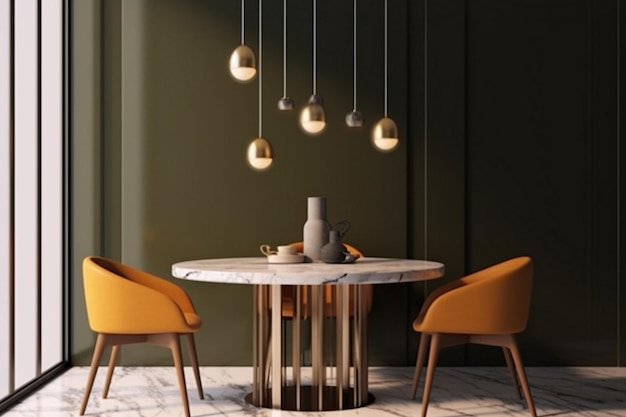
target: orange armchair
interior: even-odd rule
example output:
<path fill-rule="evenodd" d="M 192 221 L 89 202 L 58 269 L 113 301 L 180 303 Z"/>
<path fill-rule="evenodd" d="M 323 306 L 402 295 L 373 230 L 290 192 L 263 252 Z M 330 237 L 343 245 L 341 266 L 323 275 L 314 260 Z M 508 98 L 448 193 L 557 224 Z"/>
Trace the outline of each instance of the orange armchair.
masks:
<path fill-rule="evenodd" d="M 204 398 L 200 377 L 193 333 L 201 328 L 201 320 L 195 310 L 190 298 L 183 289 L 168 281 L 145 272 L 106 258 L 92 256 L 83 260 L 83 275 L 85 299 L 90 328 L 98 334 L 92 359 L 90 371 L 79 415 L 84 415 L 89 397 L 102 355 L 106 347 L 112 346 L 108 369 L 103 392 L 103 398 L 107 397 L 120 346 L 127 344 L 146 342 L 169 348 L 172 352 L 184 409 L 186 417 L 190 415 L 183 368 L 179 337 L 185 335 L 200 399 Z"/>
<path fill-rule="evenodd" d="M 530 304 L 533 270 L 532 260 L 528 257 L 517 257 L 484 269 L 444 285 L 434 290 L 426 299 L 417 317 L 413 322 L 413 329 L 421 334 L 411 395 L 415 398 L 429 339 L 430 347 L 427 372 L 422 401 L 422 417 L 426 416 L 435 369 L 440 348 L 468 343 L 474 343 L 501 347 L 517 394 L 521 397 L 518 380 L 521 384 L 528 408 L 532 416 L 537 417 L 515 336 L 526 328 Z"/>

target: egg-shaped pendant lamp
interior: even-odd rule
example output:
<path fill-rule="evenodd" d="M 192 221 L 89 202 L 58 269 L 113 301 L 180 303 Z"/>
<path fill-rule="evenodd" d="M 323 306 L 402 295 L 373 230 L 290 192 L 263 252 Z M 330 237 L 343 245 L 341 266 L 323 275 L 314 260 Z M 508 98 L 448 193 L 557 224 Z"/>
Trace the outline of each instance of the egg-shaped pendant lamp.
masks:
<path fill-rule="evenodd" d="M 391 151 L 396 147 L 399 141 L 397 125 L 390 117 L 382 117 L 374 126 L 372 132 L 372 140 L 375 147 L 382 151 Z"/>
<path fill-rule="evenodd" d="M 313 39 L 312 58 L 312 73 L 313 91 L 307 103 L 300 112 L 300 127 L 307 133 L 313 135 L 319 134 L 326 128 L 326 117 L 323 105 L 323 101 L 321 96 L 317 94 L 316 86 L 317 84 L 316 68 L 317 23 L 317 4 L 316 0 L 313 0 L 313 22 L 312 26 L 313 30 L 312 39 Z"/>
<path fill-rule="evenodd" d="M 229 68 L 231 76 L 237 81 L 242 82 L 246 82 L 252 80 L 255 76 L 257 71 L 256 66 L 257 66 L 254 52 L 249 46 L 245 44 L 245 0 L 241 0 L 241 43 L 231 54 L 229 62 Z"/>
<path fill-rule="evenodd" d="M 263 64 L 262 60 L 263 54 L 263 20 L 262 15 L 263 5 L 262 0 L 259 0 L 259 49 L 258 72 L 258 137 L 253 140 L 249 145 L 247 149 L 247 161 L 252 168 L 258 171 L 262 171 L 268 169 L 271 165 L 273 161 L 273 152 L 270 142 L 264 138 L 262 133 L 263 121 L 262 105 L 263 87 Z"/>
<path fill-rule="evenodd" d="M 257 71 L 256 66 L 256 58 L 254 52 L 248 45 L 241 44 L 233 51 L 230 57 L 229 67 L 232 77 L 238 81 L 244 82 L 252 80 L 255 76 Z"/>
<path fill-rule="evenodd" d="M 311 134 L 319 134 L 326 128 L 326 117 L 321 96 L 314 94 L 309 99 L 307 105 L 302 110 L 300 114 L 300 125 L 305 132 Z"/>
<path fill-rule="evenodd" d="M 273 161 L 273 151 L 270 143 L 265 139 L 261 137 L 258 137 L 249 144 L 247 151 L 247 160 L 251 167 L 256 170 L 264 170 L 270 167 Z"/>
<path fill-rule="evenodd" d="M 388 13 L 387 0 L 384 1 L 384 30 L 385 32 L 384 47 L 384 117 L 379 120 L 374 126 L 372 130 L 372 142 L 377 149 L 384 152 L 389 152 L 396 148 L 399 142 L 398 128 L 395 122 L 389 117 L 387 112 L 388 80 L 388 63 L 387 65 L 388 37 L 387 31 L 388 23 Z"/>

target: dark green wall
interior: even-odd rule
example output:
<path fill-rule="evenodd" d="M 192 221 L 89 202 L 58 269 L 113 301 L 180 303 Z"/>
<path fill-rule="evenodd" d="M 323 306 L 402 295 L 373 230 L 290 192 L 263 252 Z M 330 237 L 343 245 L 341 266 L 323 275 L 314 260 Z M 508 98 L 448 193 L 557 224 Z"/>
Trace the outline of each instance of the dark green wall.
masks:
<path fill-rule="evenodd" d="M 258 132 L 258 83 L 236 84 L 227 73 L 227 58 L 239 41 L 239 2 L 150 0 L 128 2 L 92 0 L 74 3 L 73 95 L 74 213 L 74 362 L 87 364 L 93 338 L 86 324 L 80 281 L 80 259 L 89 253 L 101 253 L 169 278 L 171 264 L 185 259 L 257 255 L 260 243 L 278 244 L 301 239 L 308 195 L 326 195 L 330 222 L 348 218 L 353 225 L 346 239 L 368 255 L 435 259 L 446 263 L 447 276 L 436 283 L 377 286 L 370 321 L 370 356 L 372 364 L 407 365 L 413 362 L 418 338 L 409 327 L 426 293 L 438 284 L 512 256 L 527 254 L 535 258 L 536 270 L 531 316 L 528 329 L 520 338 L 528 365 L 625 365 L 626 328 L 624 282 L 619 266 L 618 201 L 620 195 L 618 141 L 615 4 L 607 1 L 477 1 L 443 0 L 435 2 L 389 1 L 389 114 L 400 124 L 401 144 L 392 154 L 377 153 L 370 144 L 368 131 L 383 111 L 383 1 L 359 1 L 358 106 L 367 119 L 365 128 L 351 131 L 343 125 L 343 117 L 352 107 L 352 2 L 318 2 L 318 91 L 324 98 L 330 126 L 323 135 L 309 138 L 297 126 L 297 114 L 280 113 L 275 105 L 282 92 L 282 1 L 264 1 L 263 134 L 274 146 L 275 162 L 269 172 L 252 172 L 245 163 L 245 148 Z M 246 286 L 184 282 L 205 322 L 197 339 L 202 363 L 208 365 L 247 365 L 251 358 L 251 289 Z M 288 93 L 300 107 L 311 92 L 311 9 L 300 5 L 289 7 Z M 452 349 L 440 358 L 446 364 L 501 364 L 499 350 Z M 168 354 L 157 348 L 131 347 L 123 355 L 124 364 L 169 364 Z M 248 1 L 245 37 L 257 49 L 257 4 Z"/>
<path fill-rule="evenodd" d="M 618 239 L 618 183 L 617 46 L 615 2 L 605 1 L 481 1 L 467 3 L 468 20 L 473 27 L 467 40 L 468 122 L 467 140 L 468 234 L 468 268 L 474 269 L 516 253 L 527 253 L 535 259 L 535 280 L 532 311 L 527 332 L 521 339 L 524 349 L 533 362 L 546 365 L 579 364 L 617 365 L 620 332 L 623 346 L 625 323 L 619 321 L 619 306 L 625 299 L 620 294 Z"/>

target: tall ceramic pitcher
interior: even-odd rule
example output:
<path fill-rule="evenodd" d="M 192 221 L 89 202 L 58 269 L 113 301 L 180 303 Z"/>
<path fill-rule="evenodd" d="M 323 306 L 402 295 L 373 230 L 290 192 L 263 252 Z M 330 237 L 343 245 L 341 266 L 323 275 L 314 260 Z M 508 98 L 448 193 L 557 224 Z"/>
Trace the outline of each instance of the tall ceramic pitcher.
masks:
<path fill-rule="evenodd" d="M 319 197 L 308 197 L 307 204 L 307 219 L 303 228 L 303 246 L 304 255 L 311 261 L 316 261 L 321 259 L 321 249 L 329 240 L 329 236 L 330 226 L 326 219 L 326 198 L 317 196 Z"/>

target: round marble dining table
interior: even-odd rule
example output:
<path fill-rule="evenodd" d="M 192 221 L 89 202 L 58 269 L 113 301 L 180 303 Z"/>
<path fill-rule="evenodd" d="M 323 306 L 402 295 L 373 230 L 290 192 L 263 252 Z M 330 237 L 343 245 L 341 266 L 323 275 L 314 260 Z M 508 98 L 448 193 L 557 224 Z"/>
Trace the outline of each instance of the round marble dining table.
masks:
<path fill-rule="evenodd" d="M 368 392 L 367 323 L 368 308 L 364 294 L 365 286 L 373 284 L 389 284 L 431 280 L 443 276 L 445 267 L 442 263 L 424 260 L 366 257 L 347 264 L 332 264 L 320 262 L 285 264 L 272 264 L 264 257 L 244 257 L 240 258 L 206 259 L 183 261 L 172 265 L 172 274 L 175 278 L 216 283 L 249 284 L 253 286 L 253 385 L 251 394 L 245 399 L 258 407 L 303 411 L 324 411 L 357 408 L 374 402 L 374 396 Z M 287 286 L 293 291 L 292 314 L 288 317 L 291 322 L 291 352 L 287 348 L 287 333 L 282 312 L 284 307 L 283 290 Z M 310 366 L 304 366 L 303 334 L 310 343 Z M 310 334 L 304 331 L 305 323 L 310 327 Z M 286 366 L 290 355 L 291 367 Z"/>

